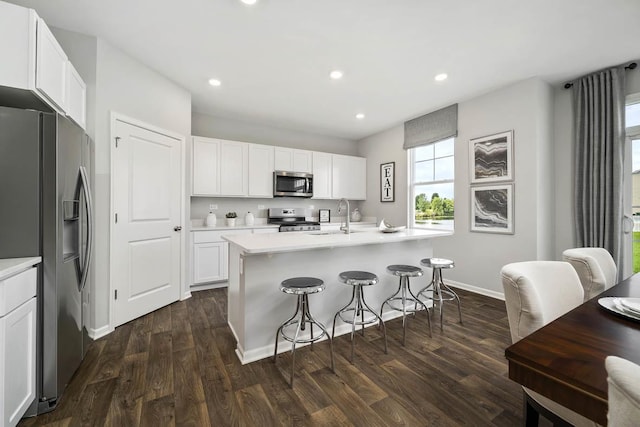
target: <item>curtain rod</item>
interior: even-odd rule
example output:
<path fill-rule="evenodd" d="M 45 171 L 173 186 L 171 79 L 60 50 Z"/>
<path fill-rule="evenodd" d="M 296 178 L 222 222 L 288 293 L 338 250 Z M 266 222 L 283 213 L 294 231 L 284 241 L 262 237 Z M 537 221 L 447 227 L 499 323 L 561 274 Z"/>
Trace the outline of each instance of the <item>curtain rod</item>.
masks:
<path fill-rule="evenodd" d="M 631 62 L 631 63 L 623 68 L 626 70 L 632 70 L 636 68 L 637 67 L 637 63 L 635 62 Z M 571 88 L 573 86 L 573 82 L 568 82 L 564 84 L 564 88 L 567 89 Z"/>

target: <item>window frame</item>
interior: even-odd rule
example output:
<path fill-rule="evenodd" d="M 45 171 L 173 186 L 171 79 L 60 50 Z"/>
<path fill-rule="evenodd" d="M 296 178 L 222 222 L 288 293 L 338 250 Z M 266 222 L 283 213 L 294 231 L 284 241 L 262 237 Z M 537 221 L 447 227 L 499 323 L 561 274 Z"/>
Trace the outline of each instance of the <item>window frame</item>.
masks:
<path fill-rule="evenodd" d="M 455 154 L 456 137 L 454 136 L 420 146 L 414 147 L 407 150 L 408 180 L 408 214 L 407 223 L 409 228 L 453 231 L 455 230 Z M 415 200 L 416 194 L 415 187 L 422 185 L 434 185 L 437 184 L 451 184 L 453 188 L 454 199 L 454 218 L 450 226 L 439 226 L 435 224 L 417 224 L 415 221 Z M 434 144 L 434 154 L 432 160 L 434 163 L 434 177 L 435 175 L 435 160 L 449 157 L 453 158 L 453 175 L 452 179 L 414 182 L 416 158 L 416 152 L 419 148 L 428 146 Z M 452 154 L 445 156 L 441 156 L 437 157 L 435 153 L 435 144 L 448 140 L 452 140 L 453 144 L 453 149 Z M 426 160 L 420 160 L 421 162 Z"/>

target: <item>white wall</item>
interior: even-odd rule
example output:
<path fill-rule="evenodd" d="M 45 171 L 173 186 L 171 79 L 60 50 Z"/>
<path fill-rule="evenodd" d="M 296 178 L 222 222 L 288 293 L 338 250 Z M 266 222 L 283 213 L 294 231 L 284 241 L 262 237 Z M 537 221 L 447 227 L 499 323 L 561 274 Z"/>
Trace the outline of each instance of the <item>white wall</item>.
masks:
<path fill-rule="evenodd" d="M 243 121 L 214 116 L 193 112 L 192 117 L 192 135 L 241 141 L 269 145 L 279 146 L 348 155 L 357 155 L 357 141 L 346 139 L 265 126 L 249 123 Z"/>
<path fill-rule="evenodd" d="M 361 211 L 367 215 L 376 216 L 379 220 L 384 219 L 394 225 L 404 225 L 407 221 L 407 158 L 406 151 L 402 149 L 404 138 L 404 125 L 400 125 L 366 138 L 359 143 L 358 150 L 359 155 L 367 158 L 367 200 L 361 203 Z M 389 162 L 395 162 L 395 202 L 380 202 L 380 164 Z"/>
<path fill-rule="evenodd" d="M 458 130 L 455 151 L 455 231 L 454 236 L 434 239 L 434 255 L 454 259 L 456 268 L 447 272 L 447 278 L 465 284 L 484 289 L 489 293 L 502 294 L 499 272 L 502 266 L 511 262 L 552 257 L 554 222 L 551 203 L 553 196 L 553 166 L 551 155 L 552 112 L 553 106 L 550 86 L 538 79 L 530 79 L 475 98 L 459 103 Z M 469 139 L 505 131 L 514 130 L 514 199 L 515 205 L 514 216 L 515 234 L 505 235 L 470 232 Z M 362 205 L 365 211 L 375 211 L 377 215 L 392 218 L 398 223 L 407 223 L 407 153 L 402 149 L 403 137 L 403 124 L 360 141 L 359 154 L 367 156 L 369 182 L 377 182 L 376 170 L 381 162 L 396 161 L 396 202 L 391 206 L 380 202 L 375 186 L 368 188 L 368 200 Z"/>
<path fill-rule="evenodd" d="M 60 35 L 60 42 L 81 75 L 89 85 L 87 108 L 88 116 L 88 134 L 93 138 L 95 146 L 95 193 L 96 233 L 95 237 L 94 282 L 91 294 L 92 317 L 90 326 L 94 331 L 109 327 L 109 284 L 110 174 L 110 145 L 112 138 L 110 131 L 110 116 L 113 111 L 157 127 L 183 135 L 187 142 L 191 133 L 191 97 L 190 93 L 156 72 L 127 55 L 103 40 L 63 30 L 56 30 L 56 36 Z"/>

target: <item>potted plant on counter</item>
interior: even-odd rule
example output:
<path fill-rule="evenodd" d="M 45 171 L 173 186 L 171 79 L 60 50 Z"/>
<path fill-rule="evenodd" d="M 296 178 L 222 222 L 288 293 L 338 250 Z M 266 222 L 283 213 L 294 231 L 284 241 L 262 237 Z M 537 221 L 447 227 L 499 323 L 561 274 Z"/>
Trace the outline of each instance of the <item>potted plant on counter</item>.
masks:
<path fill-rule="evenodd" d="M 237 216 L 236 212 L 229 212 L 225 215 L 226 219 L 226 222 L 227 226 L 231 227 L 235 226 L 235 224 Z"/>

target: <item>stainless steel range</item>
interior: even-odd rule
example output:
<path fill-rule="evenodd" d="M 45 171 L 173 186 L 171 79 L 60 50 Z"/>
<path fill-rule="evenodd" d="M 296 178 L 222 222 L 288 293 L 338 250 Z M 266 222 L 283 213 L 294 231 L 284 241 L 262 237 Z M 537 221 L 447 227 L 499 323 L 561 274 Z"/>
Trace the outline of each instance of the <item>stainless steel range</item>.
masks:
<path fill-rule="evenodd" d="M 320 230 L 320 223 L 313 221 L 307 221 L 306 216 L 307 210 L 303 208 L 269 208 L 267 222 L 271 224 L 280 224 L 279 230 L 280 232 L 301 231 L 309 231 Z"/>

